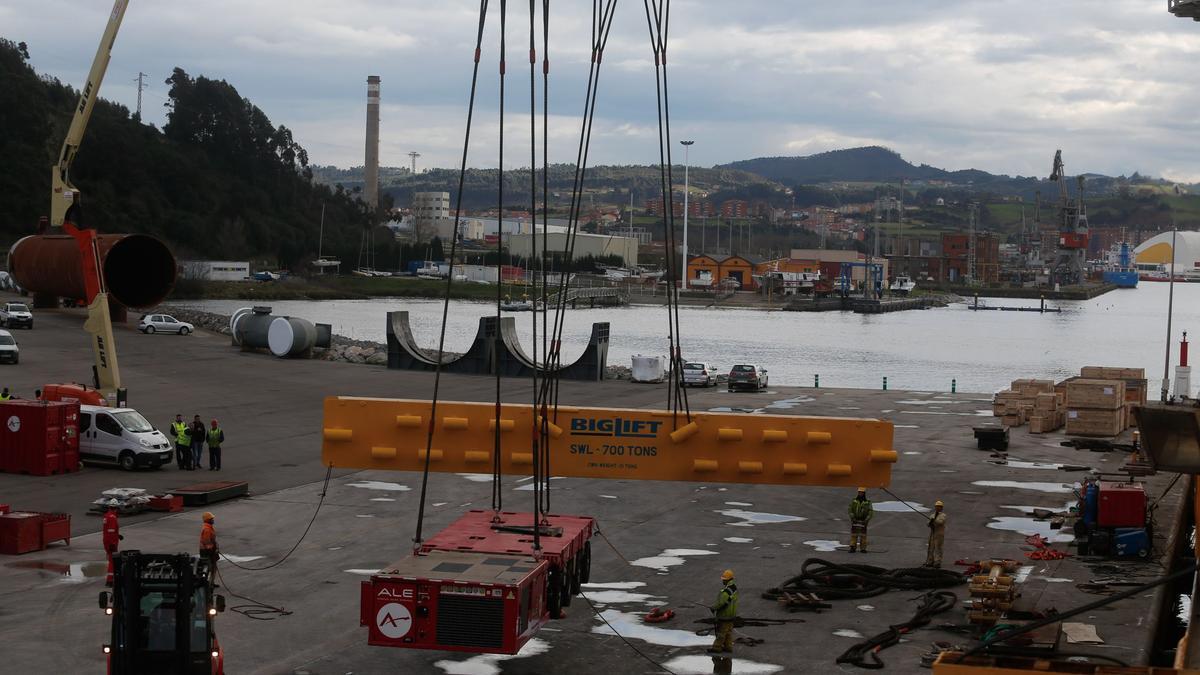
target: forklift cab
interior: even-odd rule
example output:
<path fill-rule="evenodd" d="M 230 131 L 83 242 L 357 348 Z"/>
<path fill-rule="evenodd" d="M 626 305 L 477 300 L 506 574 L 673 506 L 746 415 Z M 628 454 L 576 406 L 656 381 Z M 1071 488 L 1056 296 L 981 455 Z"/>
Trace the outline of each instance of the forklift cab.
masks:
<path fill-rule="evenodd" d="M 212 593 L 207 561 L 188 554 L 145 554 L 138 551 L 124 551 L 114 558 L 113 590 L 100 593 L 100 606 L 112 617 L 111 642 L 104 646 L 110 675 L 153 673 L 165 675 L 223 675 L 223 659 L 215 633 L 215 615 L 224 610 L 224 597 Z"/>

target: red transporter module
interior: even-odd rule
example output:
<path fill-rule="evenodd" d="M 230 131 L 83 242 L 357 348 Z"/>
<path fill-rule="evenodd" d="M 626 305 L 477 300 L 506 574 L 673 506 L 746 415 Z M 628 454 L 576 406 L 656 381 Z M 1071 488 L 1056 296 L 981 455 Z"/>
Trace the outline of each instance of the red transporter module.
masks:
<path fill-rule="evenodd" d="M 369 627 L 369 645 L 377 646 L 504 654 L 516 654 L 548 620 L 545 598 L 549 564 L 523 555 L 493 555 L 435 550 L 410 556 L 382 570 L 363 583 L 361 588 L 360 623 Z"/>
<path fill-rule="evenodd" d="M 561 607 L 569 606 L 573 595 L 578 594 L 582 583 L 587 583 L 590 577 L 591 547 L 590 542 L 595 526 L 595 519 L 587 516 L 543 515 L 539 539 L 540 551 L 534 551 L 534 514 L 527 512 L 495 512 L 488 510 L 472 510 L 423 543 L 421 552 L 436 550 L 467 552 L 518 554 L 545 560 L 550 564 L 547 591 L 547 607 L 551 618 L 560 618 Z"/>

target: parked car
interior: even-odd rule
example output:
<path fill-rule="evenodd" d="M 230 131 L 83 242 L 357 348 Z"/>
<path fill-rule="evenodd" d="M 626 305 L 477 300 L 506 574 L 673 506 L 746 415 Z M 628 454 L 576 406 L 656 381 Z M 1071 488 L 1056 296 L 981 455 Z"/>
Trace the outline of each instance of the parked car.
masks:
<path fill-rule="evenodd" d="M 739 364 L 733 366 L 730 372 L 728 382 L 728 391 L 732 392 L 739 389 L 764 390 L 768 384 L 767 370 L 756 365 L 748 364 Z"/>
<path fill-rule="evenodd" d="M 79 426 L 80 455 L 81 461 L 120 465 L 121 469 L 130 470 L 143 467 L 157 468 L 171 461 L 174 455 L 172 443 L 165 435 L 156 429 L 137 411 L 131 408 L 110 408 L 81 404 Z"/>
<path fill-rule="evenodd" d="M 699 362 L 687 362 L 682 366 L 683 386 L 700 386 L 705 387 L 717 385 L 717 375 L 716 368 L 711 364 Z"/>
<path fill-rule="evenodd" d="M 180 321 L 169 315 L 161 314 L 151 314 L 142 316 L 137 329 L 146 334 L 152 334 L 158 332 L 176 333 L 180 335 L 186 335 L 194 331 L 194 325 L 190 323 Z"/>
<path fill-rule="evenodd" d="M 0 330 L 0 362 L 6 361 L 15 364 L 19 363 L 19 347 L 15 339 L 9 331 L 5 330 Z"/>
<path fill-rule="evenodd" d="M 15 302 L 7 302 L 0 309 L 0 324 L 6 328 L 23 326 L 32 329 L 33 325 L 33 317 L 28 307 L 25 303 Z"/>

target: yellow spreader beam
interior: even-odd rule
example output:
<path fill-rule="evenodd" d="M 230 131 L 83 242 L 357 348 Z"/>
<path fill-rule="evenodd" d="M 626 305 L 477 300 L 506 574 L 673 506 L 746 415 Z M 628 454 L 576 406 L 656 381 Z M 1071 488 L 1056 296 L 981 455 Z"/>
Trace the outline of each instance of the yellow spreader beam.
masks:
<path fill-rule="evenodd" d="M 658 410 L 560 407 L 549 425 L 551 475 L 568 477 L 858 487 L 889 486 L 892 466 L 898 459 L 893 447 L 893 424 L 882 420 L 695 412 L 689 424 L 683 415 Z M 350 397 L 326 397 L 324 405 L 323 462 L 341 468 L 417 471 L 424 470 L 431 401 Z M 495 405 L 491 403 L 439 402 L 429 466 L 432 472 L 490 473 L 493 465 Z M 536 434 L 532 405 L 504 404 L 501 415 L 501 472 L 510 475 L 530 475 L 533 470 L 532 440 Z"/>

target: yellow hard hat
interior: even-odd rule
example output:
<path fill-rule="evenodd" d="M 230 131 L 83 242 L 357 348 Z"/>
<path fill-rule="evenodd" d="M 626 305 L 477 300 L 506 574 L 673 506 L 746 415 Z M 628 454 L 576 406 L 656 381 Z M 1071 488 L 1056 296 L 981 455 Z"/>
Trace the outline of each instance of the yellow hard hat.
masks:
<path fill-rule="evenodd" d="M 865 493 L 867 490 L 867 488 L 865 487 L 859 487 L 857 491 L 860 493 Z"/>
<path fill-rule="evenodd" d="M 944 507 L 944 504 L 942 500 L 937 500 L 935 503 L 935 507 Z"/>
<path fill-rule="evenodd" d="M 210 512 L 203 512 L 202 518 L 204 522 L 211 522 L 215 520 L 215 516 Z"/>
<path fill-rule="evenodd" d="M 729 581 L 734 578 L 734 574 L 732 570 L 728 569 L 722 573 L 721 577 L 723 581 Z"/>

